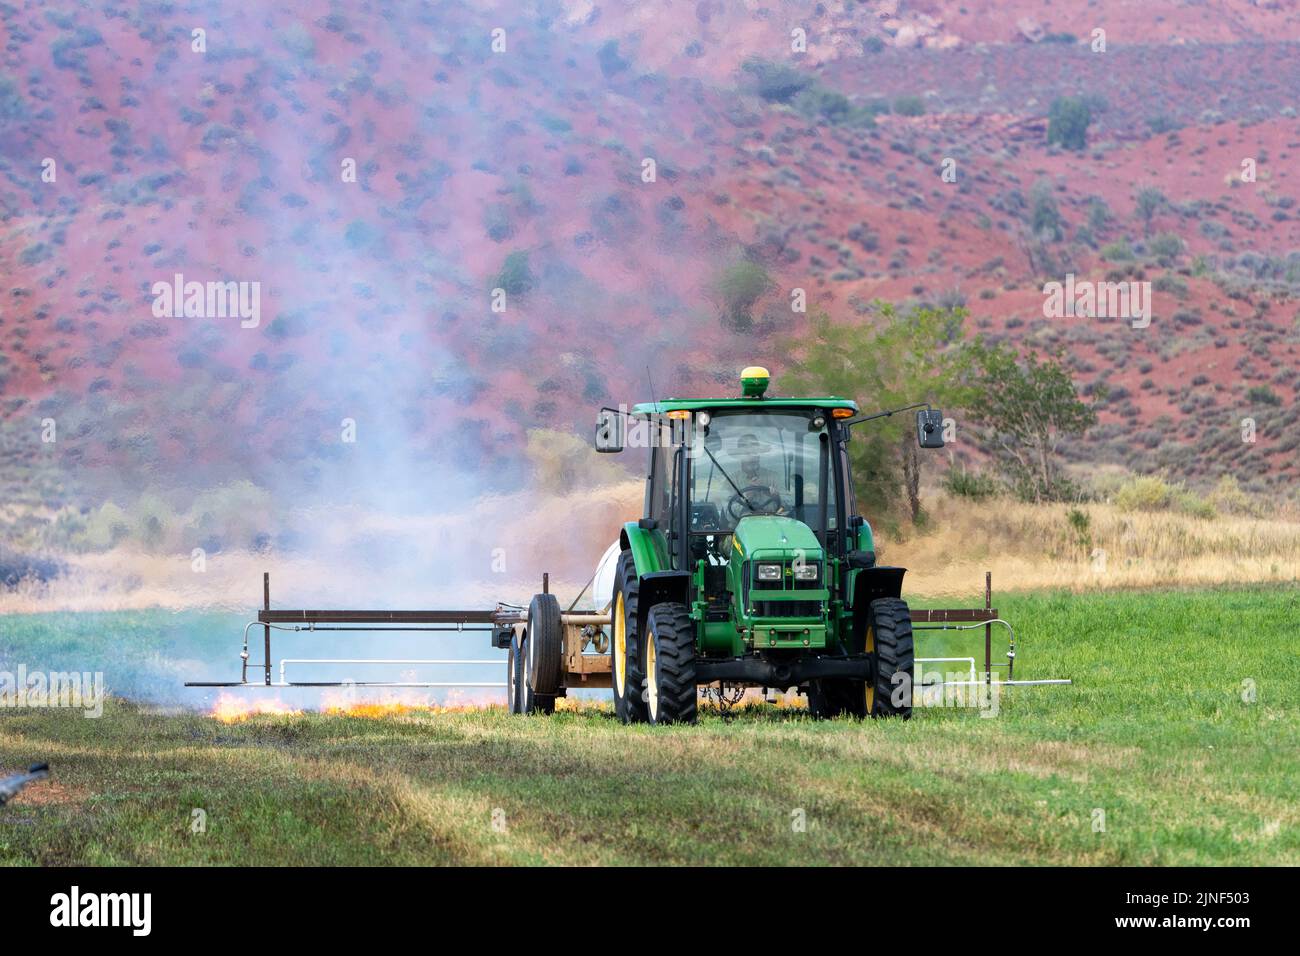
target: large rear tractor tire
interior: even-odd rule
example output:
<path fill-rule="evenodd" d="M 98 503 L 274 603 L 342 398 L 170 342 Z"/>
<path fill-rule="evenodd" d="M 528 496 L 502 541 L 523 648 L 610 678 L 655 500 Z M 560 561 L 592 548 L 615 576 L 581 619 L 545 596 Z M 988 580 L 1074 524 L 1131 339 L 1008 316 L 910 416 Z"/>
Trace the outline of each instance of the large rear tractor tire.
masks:
<path fill-rule="evenodd" d="M 639 596 L 639 579 L 630 550 L 624 550 L 619 557 L 612 598 L 611 681 L 613 692 L 615 714 L 624 724 L 645 722 L 648 718 L 644 692 L 644 682 L 640 666 L 640 654 L 636 632 Z"/>
<path fill-rule="evenodd" d="M 560 689 L 562 680 L 563 628 L 559 603 L 555 595 L 547 593 L 535 595 L 530 603 L 527 622 L 528 646 L 528 660 L 527 664 L 528 684 L 537 696 L 555 696 Z"/>
<path fill-rule="evenodd" d="M 874 680 L 866 683 L 863 702 L 864 710 L 869 716 L 910 718 L 912 711 L 914 666 L 914 644 L 910 611 L 906 602 L 898 598 L 881 598 L 871 602 L 867 626 L 865 651 L 872 657 Z"/>
<path fill-rule="evenodd" d="M 681 603 L 666 602 L 654 605 L 649 612 L 640 665 L 646 677 L 646 698 L 647 716 L 650 724 L 696 723 L 698 696 L 695 663 L 695 628 L 687 607 Z"/>
<path fill-rule="evenodd" d="M 531 634 L 526 634 L 520 646 L 519 659 L 522 669 L 520 676 L 520 714 L 550 714 L 554 712 L 555 706 L 555 696 L 537 694 L 530 685 L 529 662 L 529 654 L 528 645 L 531 640 Z"/>

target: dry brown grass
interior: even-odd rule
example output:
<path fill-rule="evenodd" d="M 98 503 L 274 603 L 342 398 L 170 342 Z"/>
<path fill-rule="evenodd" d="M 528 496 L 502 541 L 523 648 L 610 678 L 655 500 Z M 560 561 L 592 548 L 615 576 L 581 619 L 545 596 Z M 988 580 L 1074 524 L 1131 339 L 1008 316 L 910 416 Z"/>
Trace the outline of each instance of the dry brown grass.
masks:
<path fill-rule="evenodd" d="M 271 571 L 273 600 L 277 606 L 489 606 L 497 600 L 526 601 L 549 570 L 553 589 L 564 598 L 577 594 L 622 523 L 641 512 L 641 482 L 626 481 L 568 495 L 521 494 L 484 498 L 459 511 L 427 516 L 392 516 L 345 509 L 303 512 L 294 517 L 309 541 L 295 554 L 226 552 L 208 556 L 204 573 L 192 571 L 190 554 L 153 554 L 127 548 L 64 558 L 70 573 L 47 584 L 25 584 L 0 594 L 0 613 L 107 610 L 211 608 L 245 612 L 261 603 L 261 572 Z M 934 492 L 927 497 L 931 528 L 898 536 L 878 534 L 877 548 L 881 561 L 909 567 L 907 590 L 915 595 L 969 597 L 980 592 L 984 570 L 992 570 L 997 591 L 1049 589 L 1083 590 L 1297 580 L 1300 576 L 1300 521 L 1293 516 L 1199 518 L 1179 511 L 1124 512 L 1107 503 L 1077 506 L 1089 518 L 1086 534 L 1071 526 L 1066 516 L 1073 506 L 1024 504 L 1008 499 L 974 502 Z"/>
<path fill-rule="evenodd" d="M 1076 507 L 1089 518 L 1086 533 L 1072 527 L 1066 515 L 1076 506 L 1054 504 L 1035 505 L 1004 499 L 974 503 L 936 493 L 929 502 L 934 528 L 893 541 L 882 535 L 877 547 L 882 561 L 909 567 L 908 590 L 928 594 L 969 594 L 981 587 L 985 569 L 993 571 L 995 588 L 1002 590 L 1064 589 L 1074 591 L 1178 585 L 1293 581 L 1300 577 L 1300 522 L 1289 516 L 1200 518 L 1176 511 L 1124 512 L 1109 504 L 1085 504 Z"/>

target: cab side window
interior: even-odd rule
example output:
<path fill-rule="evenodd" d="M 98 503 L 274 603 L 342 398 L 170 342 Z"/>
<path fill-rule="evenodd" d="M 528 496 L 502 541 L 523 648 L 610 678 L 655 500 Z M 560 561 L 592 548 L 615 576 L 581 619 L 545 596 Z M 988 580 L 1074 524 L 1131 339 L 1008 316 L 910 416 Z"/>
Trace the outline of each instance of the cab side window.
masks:
<path fill-rule="evenodd" d="M 670 524 L 673 481 L 672 468 L 672 448 L 659 445 L 652 449 L 651 456 L 652 461 L 650 483 L 648 491 L 648 516 L 656 521 L 658 527 L 667 534 Z"/>

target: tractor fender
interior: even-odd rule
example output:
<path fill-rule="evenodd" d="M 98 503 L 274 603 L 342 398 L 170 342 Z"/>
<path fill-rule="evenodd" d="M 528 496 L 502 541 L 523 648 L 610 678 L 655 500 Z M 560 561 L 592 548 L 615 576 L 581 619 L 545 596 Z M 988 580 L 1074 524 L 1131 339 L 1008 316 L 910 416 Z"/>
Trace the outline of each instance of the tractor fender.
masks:
<path fill-rule="evenodd" d="M 635 568 L 639 576 L 664 570 L 667 565 L 652 528 L 643 527 L 641 522 L 627 522 L 620 532 L 620 541 L 621 549 L 631 551 Z"/>
<path fill-rule="evenodd" d="M 689 591 L 691 583 L 691 575 L 689 571 L 666 570 L 640 575 L 640 585 L 637 612 L 637 635 L 644 635 L 646 631 L 646 623 L 650 608 L 657 604 L 671 602 L 689 605 Z"/>
<path fill-rule="evenodd" d="M 884 597 L 901 598 L 901 588 L 906 569 L 898 567 L 880 566 L 858 569 L 854 583 L 852 607 L 865 609 L 874 600 Z"/>
<path fill-rule="evenodd" d="M 906 569 L 898 567 L 876 566 L 857 570 L 853 588 L 852 611 L 852 627 L 849 651 L 860 654 L 865 645 L 865 634 L 871 603 L 881 598 L 901 598 L 901 588 Z"/>

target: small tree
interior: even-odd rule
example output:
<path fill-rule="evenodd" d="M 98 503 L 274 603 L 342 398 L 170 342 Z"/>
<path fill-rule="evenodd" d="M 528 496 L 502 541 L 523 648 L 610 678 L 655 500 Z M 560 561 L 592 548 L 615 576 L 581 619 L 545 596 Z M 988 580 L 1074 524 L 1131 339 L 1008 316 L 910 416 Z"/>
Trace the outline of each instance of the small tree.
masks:
<path fill-rule="evenodd" d="M 1087 129 L 1091 122 L 1091 111 L 1084 99 L 1073 97 L 1060 97 L 1053 102 L 1050 108 L 1047 141 L 1049 145 L 1059 145 L 1064 148 L 1079 151 L 1085 149 L 1087 144 Z"/>
<path fill-rule="evenodd" d="M 917 308 L 900 315 L 890 303 L 873 303 L 877 320 L 872 323 L 835 323 L 824 313 L 810 317 L 807 333 L 789 344 L 791 354 L 797 356 L 781 376 L 787 392 L 858 397 L 865 413 L 922 401 L 955 406 L 962 405 L 960 377 L 955 374 L 964 309 Z M 911 415 L 904 414 L 856 426 L 850 447 L 859 511 L 881 517 L 905 509 L 914 522 L 921 517 L 921 462 Z"/>
<path fill-rule="evenodd" d="M 1069 496 L 1070 485 L 1059 476 L 1058 449 L 1062 438 L 1080 435 L 1098 420 L 1094 409 L 1079 400 L 1075 385 L 1059 355 L 1040 360 L 1032 351 L 1021 357 L 1014 348 L 978 340 L 967 351 L 967 408 L 976 424 L 984 428 L 986 438 L 999 454 L 1002 468 L 1019 495 L 1029 501 L 1060 500 Z"/>

